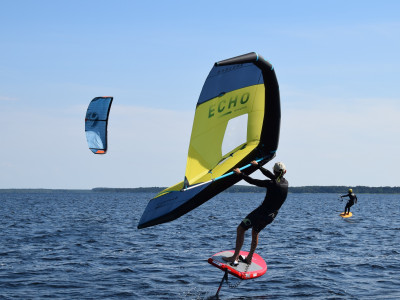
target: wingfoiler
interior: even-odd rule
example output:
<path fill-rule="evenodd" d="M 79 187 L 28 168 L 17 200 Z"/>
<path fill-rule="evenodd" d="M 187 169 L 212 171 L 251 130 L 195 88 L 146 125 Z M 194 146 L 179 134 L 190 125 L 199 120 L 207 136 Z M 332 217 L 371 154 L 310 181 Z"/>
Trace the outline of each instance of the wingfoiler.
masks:
<path fill-rule="evenodd" d="M 198 100 L 196 107 L 188 153 L 185 175 L 184 180 L 164 190 L 150 200 L 138 224 L 139 229 L 171 221 L 187 213 L 236 183 L 241 179 L 233 174 L 232 169 L 239 167 L 244 173 L 249 174 L 256 170 L 249 162 L 256 159 L 262 166 L 274 157 L 278 147 L 281 117 L 279 87 L 273 66 L 259 55 L 253 52 L 236 57 L 220 61 L 214 64 L 205 82 Z M 224 140 L 228 139 L 228 135 L 233 135 L 244 129 L 245 131 L 244 139 L 224 147 Z M 240 127 L 233 127 L 233 131 L 226 131 L 238 119 L 245 120 Z"/>

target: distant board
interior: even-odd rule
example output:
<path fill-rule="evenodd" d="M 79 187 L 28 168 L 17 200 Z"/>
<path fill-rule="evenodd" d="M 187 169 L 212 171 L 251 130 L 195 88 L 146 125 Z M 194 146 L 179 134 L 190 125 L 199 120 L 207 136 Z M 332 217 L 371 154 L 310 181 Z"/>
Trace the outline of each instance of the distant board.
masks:
<path fill-rule="evenodd" d="M 230 257 L 234 254 L 234 250 L 227 250 L 215 254 L 207 260 L 212 265 L 224 271 L 227 270 L 231 274 L 239 278 L 244 280 L 256 278 L 261 276 L 265 274 L 267 270 L 267 265 L 263 258 L 259 255 L 255 253 L 253 254 L 252 263 L 249 265 L 246 263 L 239 261 L 239 264 L 236 266 L 231 265 L 231 263 L 225 261 L 221 258 L 224 256 Z M 240 255 L 247 256 L 248 252 L 244 251 L 240 251 Z"/>
<path fill-rule="evenodd" d="M 348 218 L 352 216 L 353 215 L 352 212 L 350 212 L 347 214 L 345 214 L 344 212 L 339 215 L 344 218 Z"/>

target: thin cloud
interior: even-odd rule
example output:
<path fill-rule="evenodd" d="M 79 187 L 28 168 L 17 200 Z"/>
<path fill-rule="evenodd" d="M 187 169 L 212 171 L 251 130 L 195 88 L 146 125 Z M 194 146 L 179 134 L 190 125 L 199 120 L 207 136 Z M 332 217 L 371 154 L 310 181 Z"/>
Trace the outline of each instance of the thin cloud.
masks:
<path fill-rule="evenodd" d="M 17 101 L 18 99 L 14 97 L 2 96 L 0 96 L 0 101 Z"/>
<path fill-rule="evenodd" d="M 398 155 L 400 148 L 397 137 L 400 136 L 400 107 L 399 102 L 389 99 L 358 99 L 346 103 L 340 102 L 324 102 L 316 106 L 307 106 L 306 110 L 296 107 L 286 107 L 282 119 L 281 141 L 278 153 L 279 158 L 286 161 L 293 186 L 312 185 L 361 185 L 380 186 L 385 185 L 394 186 L 398 185 L 395 168 L 387 167 L 382 167 L 382 160 L 386 161 L 388 166 L 395 166 L 400 165 L 400 159 Z"/>
<path fill-rule="evenodd" d="M 194 113 L 116 105 L 111 108 L 108 131 L 109 141 L 108 154 L 101 156 L 92 154 L 87 145 L 84 129 L 84 116 L 87 109 L 67 108 L 61 111 L 41 110 L 30 110 L 14 112 L 0 112 L 0 134 L 2 138 L 1 156 L 4 158 L 0 164 L 3 172 L 0 173 L 0 188 L 76 188 L 113 187 L 166 186 L 180 182 L 184 175 L 187 154 Z M 12 132 L 5 128 L 13 128 Z"/>
<path fill-rule="evenodd" d="M 109 143 L 108 154 L 101 156 L 92 154 L 87 145 L 84 129 L 85 106 L 66 108 L 61 111 L 41 110 L 30 110 L 14 112 L 0 111 L 0 134 L 2 138 L 1 157 L 0 188 L 76 188 L 170 186 L 182 180 L 184 175 L 194 111 L 178 111 L 129 106 L 114 105 L 111 109 L 109 123 Z M 281 136 L 276 160 L 284 161 L 288 168 L 287 176 L 292 186 L 313 185 L 347 185 L 394 186 L 398 185 L 395 165 L 400 165 L 400 145 L 397 138 L 400 134 L 400 101 L 393 99 L 348 99 L 347 103 L 332 100 L 330 102 L 320 101 L 318 105 L 308 105 L 304 107 L 284 103 L 282 114 Z M 5 128 L 13 128 L 12 132 Z"/>

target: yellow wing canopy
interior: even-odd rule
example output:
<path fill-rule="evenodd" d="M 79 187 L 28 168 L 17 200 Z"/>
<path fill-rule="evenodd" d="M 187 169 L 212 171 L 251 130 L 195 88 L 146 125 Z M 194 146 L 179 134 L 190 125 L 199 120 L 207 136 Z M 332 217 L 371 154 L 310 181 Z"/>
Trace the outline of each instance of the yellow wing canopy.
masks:
<path fill-rule="evenodd" d="M 233 168 L 239 167 L 249 174 L 255 170 L 248 164 L 253 160 L 258 160 L 260 164 L 264 164 L 273 158 L 278 146 L 280 122 L 280 109 L 279 88 L 273 67 L 260 56 L 255 53 L 251 53 L 215 63 L 207 78 L 197 103 L 190 142 L 184 180 L 160 193 L 148 203 L 137 228 L 147 227 L 173 220 L 193 209 L 240 180 L 236 175 L 231 176 Z M 223 150 L 224 141 L 228 138 L 227 127 L 238 119 L 243 120 L 239 127 L 232 127 L 229 134 L 234 135 L 240 131 L 245 131 L 245 138 Z"/>

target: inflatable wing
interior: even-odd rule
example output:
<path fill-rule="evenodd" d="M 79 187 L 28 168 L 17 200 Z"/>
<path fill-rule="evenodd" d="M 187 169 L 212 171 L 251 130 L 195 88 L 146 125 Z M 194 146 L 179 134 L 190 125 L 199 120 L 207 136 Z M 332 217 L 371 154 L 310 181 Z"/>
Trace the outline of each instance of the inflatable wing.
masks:
<path fill-rule="evenodd" d="M 215 63 L 205 82 L 197 103 L 188 153 L 185 176 L 183 181 L 161 192 L 154 198 L 150 200 L 138 224 L 138 228 L 144 228 L 173 220 L 187 213 L 239 181 L 239 176 L 233 175 L 232 169 L 239 167 L 248 175 L 256 169 L 249 163 L 255 159 L 262 165 L 274 157 L 278 146 L 281 114 L 280 105 L 279 88 L 274 69 L 271 64 L 255 53 L 250 53 Z M 228 123 L 241 116 L 247 116 L 247 121 L 244 125 L 247 133 L 245 139 L 224 154 L 222 148 Z"/>

